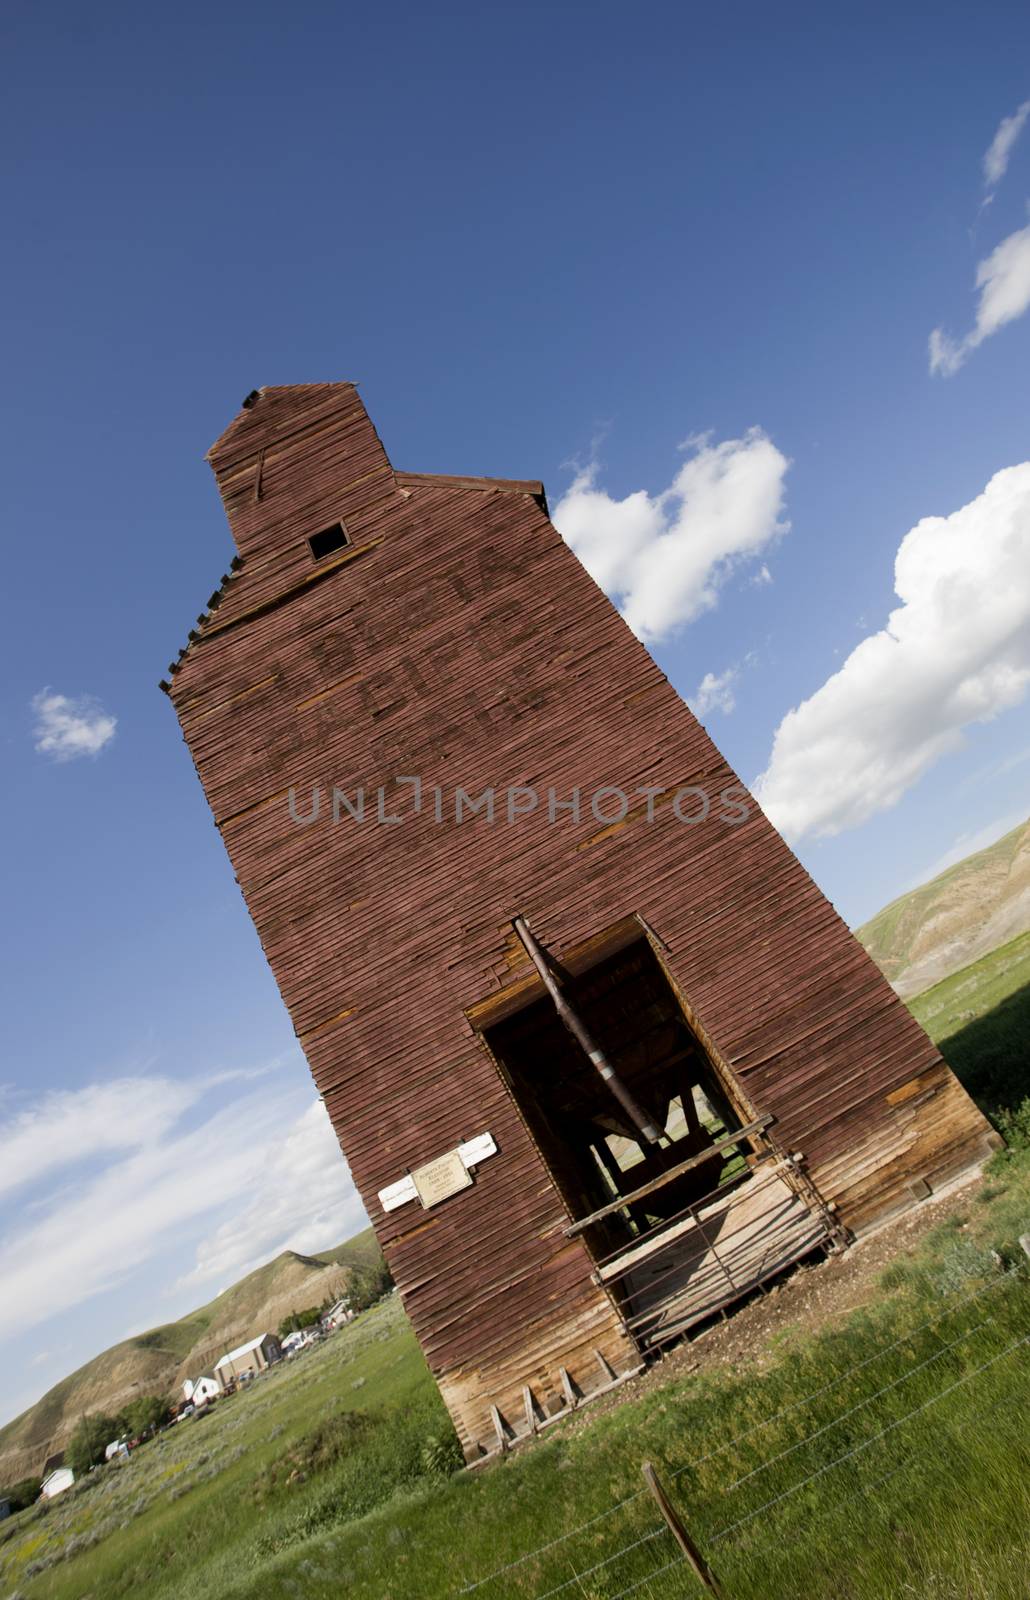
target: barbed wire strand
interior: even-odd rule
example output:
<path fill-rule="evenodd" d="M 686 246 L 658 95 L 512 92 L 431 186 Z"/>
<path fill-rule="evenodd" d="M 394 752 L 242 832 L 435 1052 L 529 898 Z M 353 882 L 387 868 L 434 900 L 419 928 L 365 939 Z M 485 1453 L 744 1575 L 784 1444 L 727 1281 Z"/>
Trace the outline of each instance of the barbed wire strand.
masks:
<path fill-rule="evenodd" d="M 834 1515 L 844 1506 L 868 1493 L 872 1493 L 904 1469 L 914 1467 L 917 1459 L 909 1454 L 899 1463 L 870 1484 L 862 1485 L 847 1495 L 836 1501 L 830 1509 L 830 1514 Z M 1002 1405 L 1008 1403 L 1009 1395 L 1007 1391 L 978 1413 L 978 1422 L 988 1417 Z"/>
<path fill-rule="evenodd" d="M 798 1492 L 810 1482 L 864 1451 L 915 1416 L 920 1414 L 1018 1349 L 1030 1342 L 1030 1335 L 1024 1335 L 1007 1348 L 954 1382 L 919 1406 L 914 1408 L 889 1424 L 870 1438 L 811 1473 L 794 1485 L 712 1536 L 710 1543 L 719 1542 L 766 1511 Z"/>
<path fill-rule="evenodd" d="M 682 1567 L 685 1563 L 683 1556 L 677 1556 L 672 1561 L 633 1583 L 616 1594 L 611 1600 L 624 1600 L 625 1597 L 649 1583 L 653 1582 L 666 1573 L 678 1567 Z"/>
<path fill-rule="evenodd" d="M 668 1529 L 661 1525 L 639 1539 L 617 1551 L 613 1555 L 575 1575 L 561 1584 L 551 1589 L 545 1591 L 542 1595 L 538 1596 L 536 1600 L 552 1600 L 552 1597 L 572 1587 L 586 1578 L 592 1576 L 644 1544 L 657 1537 Z M 876 1491 L 906 1468 L 911 1468 L 914 1463 L 914 1457 L 906 1456 L 903 1460 L 875 1479 L 870 1483 L 861 1485 L 856 1489 L 838 1501 L 831 1509 L 832 1514 L 836 1514 L 844 1507 L 860 1497 L 875 1493 Z M 926 1361 L 915 1367 L 907 1369 L 905 1373 L 891 1384 L 885 1386 L 868 1400 L 853 1408 L 834 1421 L 838 1422 L 842 1421 L 865 1405 L 897 1385 L 934 1360 L 951 1349 L 965 1338 L 987 1326 L 994 1321 L 992 1317 L 970 1329 L 942 1348 Z M 620 1594 L 626 1594 L 648 1582 L 654 1578 L 670 1570 L 680 1563 L 678 1559 L 662 1567 L 658 1572 L 653 1573 L 633 1584 L 628 1590 L 624 1589 Z M 1002 1395 L 999 1399 L 991 1403 L 981 1415 L 988 1416 L 1002 1404 L 1006 1402 L 1008 1396 Z M 967 1302 L 979 1297 L 983 1290 L 979 1290 L 976 1294 L 965 1297 Z M 1010 1346 L 1008 1350 L 1002 1354 L 1008 1354 L 1022 1342 L 1029 1341 L 1017 1341 L 1016 1346 Z M 904 1420 L 909 1416 L 914 1415 L 918 1410 L 926 1408 L 922 1407 L 909 1412 Z M 978 1371 L 983 1371 L 993 1363 L 987 1362 Z M 775 1456 L 767 1465 L 780 1458 Z M 809 1438 L 817 1438 L 818 1434 L 811 1434 Z M 817 1430 L 820 1433 L 828 1430 L 824 1429 Z M 978 1374 L 965 1375 L 971 1377 Z M 950 1386 L 954 1389 L 958 1384 Z M 964 1377 L 961 1382 L 967 1381 Z M 827 1428 L 833 1425 L 828 1423 Z M 840 1460 L 847 1459 L 841 1456 Z M 789 1454 L 789 1450 L 783 1454 Z M 741 1478 L 740 1482 L 746 1481 Z M 810 1476 L 817 1476 L 817 1473 Z M 930 1325 L 924 1324 L 923 1327 Z M 935 1399 L 940 1398 L 938 1395 Z M 803 1443 L 808 1441 L 800 1441 Z"/>
<path fill-rule="evenodd" d="M 623 1547 L 612 1555 L 590 1567 L 574 1574 L 571 1578 L 538 1596 L 536 1600 L 547 1600 L 579 1583 L 584 1579 L 611 1565 L 633 1550 L 669 1531 L 666 1524 L 662 1523 L 642 1537 Z"/>
<path fill-rule="evenodd" d="M 926 1464 L 925 1458 L 907 1454 L 901 1461 L 877 1478 L 866 1484 L 861 1484 L 854 1490 L 834 1502 L 823 1515 L 830 1517 L 836 1517 L 842 1509 L 857 1499 L 876 1493 L 883 1485 L 898 1475 L 903 1470 Z M 1009 1393 L 1006 1391 L 984 1409 L 978 1416 L 978 1422 L 989 1416 L 1001 1406 L 1009 1403 Z"/>
<path fill-rule="evenodd" d="M 905 1456 L 901 1461 L 870 1483 L 862 1485 L 836 1502 L 830 1509 L 831 1515 L 836 1515 L 842 1509 L 856 1499 L 873 1494 L 904 1470 L 914 1465 L 914 1456 Z M 668 1530 L 662 1524 L 650 1534 L 623 1549 L 614 1556 L 578 1574 L 557 1588 L 546 1591 L 536 1600 L 546 1600 L 596 1572 L 659 1534 Z M 620 1596 L 629 1593 L 680 1564 L 682 1558 L 678 1557 L 671 1562 L 620 1592 Z M 985 1418 L 1009 1399 L 1005 1393 L 990 1404 L 980 1416 Z"/>
<path fill-rule="evenodd" d="M 996 1278 L 955 1302 L 944 1307 L 933 1316 L 820 1387 L 801 1398 L 791 1402 L 732 1438 L 720 1444 L 704 1455 L 688 1462 L 671 1472 L 670 1477 L 675 1478 L 687 1471 L 701 1466 L 736 1445 L 743 1443 L 754 1434 L 797 1409 L 830 1392 L 879 1359 L 908 1342 L 944 1317 L 960 1309 L 1000 1286 L 1009 1284 L 1016 1275 L 1007 1275 Z"/>
<path fill-rule="evenodd" d="M 729 1484 L 722 1492 L 727 1494 L 759 1475 L 770 1467 L 836 1427 L 938 1360 L 974 1334 L 993 1323 L 995 1318 L 990 1317 L 942 1346 L 921 1362 L 908 1368 L 899 1376 L 847 1410 L 778 1453 Z"/>
<path fill-rule="evenodd" d="M 754 1424 L 735 1437 L 720 1444 L 706 1454 L 670 1471 L 669 1476 L 674 1479 L 690 1469 L 701 1466 L 791 1412 L 830 1392 L 855 1374 L 913 1338 L 944 1317 L 962 1308 L 1002 1285 L 1007 1285 L 1019 1275 L 1014 1272 L 1006 1272 L 1001 1276 L 943 1307 L 930 1318 L 807 1395 Z M 533 1559 L 546 1553 L 582 1533 L 638 1500 L 646 1491 L 641 1488 L 592 1517 L 457 1591 L 459 1595 L 471 1594 Z"/>
<path fill-rule="evenodd" d="M 461 1589 L 458 1593 L 463 1595 L 472 1593 L 538 1556 L 543 1554 L 592 1527 L 639 1499 L 646 1493 L 646 1489 L 640 1489 L 579 1525 L 497 1569 L 492 1573 Z"/>

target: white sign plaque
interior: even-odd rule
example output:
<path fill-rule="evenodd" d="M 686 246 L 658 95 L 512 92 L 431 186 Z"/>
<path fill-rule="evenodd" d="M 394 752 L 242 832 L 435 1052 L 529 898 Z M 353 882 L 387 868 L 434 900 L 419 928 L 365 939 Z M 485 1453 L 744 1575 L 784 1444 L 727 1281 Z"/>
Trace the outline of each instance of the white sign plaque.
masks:
<path fill-rule="evenodd" d="M 450 1160 L 456 1153 L 466 1170 L 497 1153 L 497 1146 L 491 1134 L 486 1132 L 458 1146 L 457 1151 L 448 1152 L 441 1160 Z M 409 1174 L 379 1191 L 379 1199 L 385 1211 L 390 1212 L 420 1197 L 413 1174 Z M 451 1193 L 467 1187 L 469 1183 L 461 1182 Z M 438 1165 L 435 1161 L 424 1165 L 430 1167 Z"/>
<path fill-rule="evenodd" d="M 411 1175 L 418 1196 L 424 1208 L 428 1209 L 471 1185 L 473 1180 L 462 1158 L 459 1149 L 455 1149 L 414 1170 Z"/>

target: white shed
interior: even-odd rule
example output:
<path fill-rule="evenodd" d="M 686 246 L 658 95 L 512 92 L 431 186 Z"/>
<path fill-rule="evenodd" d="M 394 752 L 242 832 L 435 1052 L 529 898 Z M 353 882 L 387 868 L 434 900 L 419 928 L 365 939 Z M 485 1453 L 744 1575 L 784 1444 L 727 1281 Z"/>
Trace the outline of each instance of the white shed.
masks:
<path fill-rule="evenodd" d="M 70 1488 L 76 1479 L 72 1468 L 65 1466 L 61 1466 L 50 1473 L 43 1481 L 41 1485 L 41 1495 L 46 1498 L 52 1498 Z"/>
<path fill-rule="evenodd" d="M 217 1380 L 212 1373 L 203 1373 L 196 1379 L 188 1379 L 184 1381 L 182 1388 L 186 1401 L 191 1402 L 196 1406 L 201 1406 L 219 1395 L 221 1391 Z"/>

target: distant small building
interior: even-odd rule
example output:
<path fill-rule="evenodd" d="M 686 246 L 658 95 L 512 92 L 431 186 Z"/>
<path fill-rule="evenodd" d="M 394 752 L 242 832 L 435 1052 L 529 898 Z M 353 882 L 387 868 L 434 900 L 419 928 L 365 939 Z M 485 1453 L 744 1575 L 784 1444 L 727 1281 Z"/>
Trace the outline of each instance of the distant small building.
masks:
<path fill-rule="evenodd" d="M 196 1380 L 187 1379 L 182 1386 L 185 1399 L 196 1407 L 204 1405 L 219 1395 L 222 1391 L 214 1372 L 201 1374 Z"/>
<path fill-rule="evenodd" d="M 71 1467 L 65 1466 L 59 1466 L 44 1477 L 41 1486 L 41 1496 L 48 1499 L 53 1498 L 71 1487 L 75 1480 L 75 1475 Z"/>
<path fill-rule="evenodd" d="M 275 1335 L 264 1333 L 221 1357 L 214 1367 L 214 1377 L 218 1380 L 219 1391 L 223 1392 L 230 1384 L 252 1378 L 279 1360 L 281 1356 L 281 1346 Z"/>
<path fill-rule="evenodd" d="M 340 1299 L 323 1314 L 321 1322 L 323 1328 L 330 1331 L 347 1322 L 353 1320 L 355 1314 L 350 1306 L 349 1300 L 345 1297 Z"/>

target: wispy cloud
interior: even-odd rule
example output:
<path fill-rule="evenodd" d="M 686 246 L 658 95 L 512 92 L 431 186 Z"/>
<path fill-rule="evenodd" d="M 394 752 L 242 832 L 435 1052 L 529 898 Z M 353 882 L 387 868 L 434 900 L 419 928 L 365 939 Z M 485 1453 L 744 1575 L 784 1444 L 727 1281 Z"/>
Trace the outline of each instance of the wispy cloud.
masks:
<path fill-rule="evenodd" d="M 976 276 L 979 300 L 973 329 L 962 339 L 956 340 L 939 328 L 933 330 L 929 339 L 929 361 L 931 374 L 951 376 L 963 365 L 970 353 L 1004 326 L 1022 316 L 1030 306 L 1030 225 L 1007 236 L 978 266 Z"/>
<path fill-rule="evenodd" d="M 991 143 L 983 158 L 984 186 L 989 198 L 1001 182 L 1007 170 L 1012 151 L 1030 114 L 1030 100 L 1025 100 L 1013 114 L 1002 119 Z"/>
<path fill-rule="evenodd" d="M 69 697 L 45 688 L 33 697 L 31 704 L 35 719 L 33 732 L 36 751 L 58 762 L 65 762 L 78 758 L 98 755 L 114 738 L 118 720 L 90 696 Z"/>
<path fill-rule="evenodd" d="M 56 1170 L 66 1172 L 115 1154 L 155 1147 L 191 1107 L 231 1085 L 251 1084 L 265 1076 L 277 1062 L 261 1066 L 215 1071 L 201 1079 L 175 1080 L 159 1075 L 128 1076 L 74 1089 L 49 1091 L 34 1103 L 18 1108 L 12 1102 L 0 1119 L 0 1195 L 36 1183 Z"/>
<path fill-rule="evenodd" d="M 196 1282 L 223 1270 L 232 1274 L 287 1246 L 311 1249 L 333 1243 L 364 1215 L 323 1109 L 317 1102 L 298 1116 L 295 1094 L 246 1081 L 250 1074 L 234 1074 L 240 1086 L 226 1092 L 227 1073 L 214 1094 L 210 1080 L 181 1086 L 166 1079 L 124 1080 L 65 1095 L 48 1096 L 4 1127 L 0 1158 L 15 1156 L 15 1182 L 39 1185 L 36 1203 L 24 1208 L 19 1222 L 9 1213 L 0 1245 L 0 1337 L 22 1333 L 119 1285 L 150 1260 L 192 1236 L 198 1240 Z M 125 1126 L 122 1135 L 104 1134 L 105 1112 Z M 77 1113 L 85 1144 L 76 1148 L 69 1134 Z M 85 1172 L 80 1164 L 87 1150 L 94 1160 Z M 205 1242 L 210 1221 L 214 1219 L 211 1247 Z"/>
<path fill-rule="evenodd" d="M 894 805 L 941 757 L 961 746 L 965 727 L 990 720 L 1023 700 L 1030 682 L 1030 461 L 999 471 L 976 499 L 947 517 L 925 517 L 903 538 L 895 561 L 895 587 L 901 603 L 882 629 L 864 639 L 835 673 L 811 697 L 784 717 L 775 735 L 769 762 L 755 789 L 762 806 L 787 839 L 837 834 Z"/>
<path fill-rule="evenodd" d="M 139 1149 L 155 1143 L 204 1092 L 203 1086 L 156 1078 L 128 1077 L 74 1090 L 56 1091 L 0 1122 L 0 1195 L 38 1181 L 52 1172 L 124 1151 Z"/>
<path fill-rule="evenodd" d="M 316 1100 L 293 1124 L 282 1141 L 268 1154 L 259 1191 L 245 1194 L 198 1247 L 195 1265 L 179 1284 L 230 1283 L 288 1247 L 303 1254 L 317 1251 L 353 1232 L 365 1222 L 365 1213 L 342 1160 L 338 1141 L 322 1102 Z"/>
<path fill-rule="evenodd" d="M 720 674 L 706 673 L 692 696 L 688 697 L 687 703 L 698 718 L 703 718 L 710 710 L 717 710 L 727 715 L 732 713 L 736 704 L 734 686 L 739 676 L 737 667 L 730 667 Z"/>
<path fill-rule="evenodd" d="M 597 582 L 616 601 L 629 625 L 642 640 L 660 641 L 717 604 L 719 591 L 733 573 L 765 550 L 790 527 L 783 517 L 784 481 L 790 462 L 759 427 L 739 438 L 713 444 L 710 435 L 692 438 L 685 446 L 691 453 L 666 489 L 654 496 L 641 489 L 617 500 L 597 485 L 600 471 L 596 463 L 579 472 L 555 508 L 553 522 Z"/>

